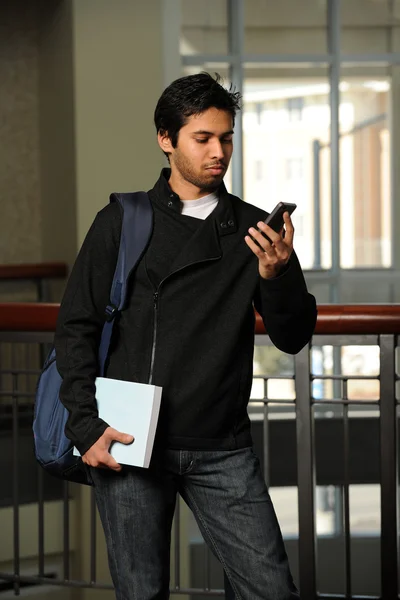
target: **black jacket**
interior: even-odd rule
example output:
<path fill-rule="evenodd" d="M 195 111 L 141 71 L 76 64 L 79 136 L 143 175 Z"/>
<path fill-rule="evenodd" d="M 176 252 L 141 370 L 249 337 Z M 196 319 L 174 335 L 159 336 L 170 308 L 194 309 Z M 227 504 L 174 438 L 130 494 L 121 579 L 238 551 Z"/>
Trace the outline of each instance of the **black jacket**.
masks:
<path fill-rule="evenodd" d="M 170 447 L 186 449 L 231 449 L 252 445 L 247 408 L 251 388 L 254 339 L 254 304 L 262 316 L 271 341 L 284 352 L 296 354 L 310 339 L 314 330 L 317 311 L 314 297 L 309 294 L 295 252 L 291 257 L 289 265 L 281 275 L 269 280 L 261 280 L 258 271 L 258 260 L 243 241 L 248 229 L 268 214 L 230 194 L 222 184 L 218 206 L 204 221 L 180 215 L 180 199 L 168 187 L 169 171 L 165 170 L 149 194 L 154 210 L 154 227 L 148 248 L 130 279 L 128 306 L 120 316 L 112 342 L 106 373 L 107 377 L 161 385 L 163 391 L 156 443 Z M 117 257 L 121 224 L 119 203 L 112 203 L 98 213 L 87 235 L 70 276 L 60 310 L 55 338 L 58 370 L 63 378 L 60 397 L 70 413 L 65 433 L 83 454 L 100 436 L 108 425 L 96 413 L 94 381 L 97 373 L 97 350 Z"/>

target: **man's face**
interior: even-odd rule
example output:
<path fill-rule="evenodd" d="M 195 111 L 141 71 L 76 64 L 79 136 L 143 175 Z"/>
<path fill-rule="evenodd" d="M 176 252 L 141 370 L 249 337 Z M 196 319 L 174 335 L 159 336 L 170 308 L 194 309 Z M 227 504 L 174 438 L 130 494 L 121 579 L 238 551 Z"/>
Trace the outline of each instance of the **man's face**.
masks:
<path fill-rule="evenodd" d="M 170 163 L 173 177 L 177 177 L 201 190 L 211 191 L 217 188 L 221 183 L 229 165 L 233 149 L 233 127 L 232 118 L 229 112 L 215 108 L 211 108 L 198 115 L 189 116 L 187 123 L 179 130 L 177 147 L 173 148 L 168 138 L 158 137 L 161 148 L 169 153 Z"/>

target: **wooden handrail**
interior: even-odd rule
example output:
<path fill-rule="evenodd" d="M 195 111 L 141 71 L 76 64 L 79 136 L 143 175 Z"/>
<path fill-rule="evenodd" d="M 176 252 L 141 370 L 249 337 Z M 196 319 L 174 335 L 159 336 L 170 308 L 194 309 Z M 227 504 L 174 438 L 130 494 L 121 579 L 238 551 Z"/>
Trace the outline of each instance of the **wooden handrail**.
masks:
<path fill-rule="evenodd" d="M 383 333 L 395 334 L 400 333 L 400 304 L 382 304 L 374 305 L 370 304 L 350 305 L 328 304 L 322 304 L 318 306 L 318 316 L 315 334 L 341 334 L 345 335 L 360 334 L 385 334 Z M 265 330 L 261 317 L 257 314 L 256 317 L 256 333 L 263 334 Z"/>
<path fill-rule="evenodd" d="M 33 303 L 0 303 L 0 331 L 20 331 L 50 332 L 54 332 L 56 326 L 56 322 L 60 305 L 57 303 Z"/>
<path fill-rule="evenodd" d="M 67 263 L 57 262 L 44 262 L 46 263 L 30 264 L 16 264 L 0 265 L 0 280 L 26 280 L 51 278 L 60 279 L 66 278 L 68 271 Z"/>
<path fill-rule="evenodd" d="M 323 305 L 318 305 L 318 319 L 315 334 L 369 334 L 400 333 L 400 304 L 356 305 Z M 0 303 L 0 331 L 23 331 L 52 332 L 55 328 L 60 304 L 40 303 Z M 260 316 L 256 314 L 256 334 L 265 334 L 265 329 Z"/>

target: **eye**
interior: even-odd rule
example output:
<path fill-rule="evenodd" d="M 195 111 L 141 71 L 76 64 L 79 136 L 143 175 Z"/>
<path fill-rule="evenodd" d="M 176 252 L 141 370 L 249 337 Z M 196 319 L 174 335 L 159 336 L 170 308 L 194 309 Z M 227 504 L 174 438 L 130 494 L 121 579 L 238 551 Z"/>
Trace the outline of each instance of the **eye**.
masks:
<path fill-rule="evenodd" d="M 221 143 L 232 143 L 233 139 L 231 138 L 225 138 L 221 140 Z"/>
<path fill-rule="evenodd" d="M 206 143 L 208 140 L 208 138 L 196 138 L 196 142 L 202 144 Z"/>

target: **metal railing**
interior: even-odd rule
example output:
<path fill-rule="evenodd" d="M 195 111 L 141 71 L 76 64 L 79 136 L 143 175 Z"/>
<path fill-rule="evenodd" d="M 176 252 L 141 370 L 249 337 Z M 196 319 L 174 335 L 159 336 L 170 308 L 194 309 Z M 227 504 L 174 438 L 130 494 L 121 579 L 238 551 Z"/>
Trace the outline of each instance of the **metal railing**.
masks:
<path fill-rule="evenodd" d="M 45 262 L 43 263 L 21 264 L 12 264 L 0 265 L 0 282 L 31 281 L 34 283 L 36 291 L 36 300 L 39 302 L 46 302 L 50 301 L 50 297 L 49 280 L 53 280 L 58 279 L 65 280 L 68 273 L 68 268 L 65 262 Z"/>
<path fill-rule="evenodd" d="M 297 579 L 303 599 L 326 598 L 399 598 L 398 561 L 398 467 L 399 367 L 398 335 L 400 331 L 400 305 L 320 305 L 317 327 L 312 343 L 293 358 L 293 373 L 284 375 L 265 372 L 254 375 L 265 385 L 262 397 L 252 398 L 249 415 L 262 412 L 260 450 L 266 479 L 270 486 L 296 485 L 298 490 L 298 570 Z M 82 588 L 112 589 L 110 582 L 98 580 L 98 522 L 92 490 L 57 481 L 46 474 L 35 464 L 31 433 L 32 411 L 36 380 L 39 372 L 42 346 L 51 342 L 58 311 L 57 304 L 16 304 L 0 304 L 0 437 L 3 479 L 0 503 L 12 518 L 13 525 L 8 556 L 0 557 L 0 565 L 8 563 L 8 569 L 0 567 L 0 580 L 11 583 L 17 596 L 22 585 L 31 583 Z M 352 583 L 352 537 L 350 519 L 350 485 L 359 481 L 379 484 L 381 521 L 380 538 L 380 593 L 355 595 Z M 344 593 L 323 593 L 319 588 L 315 502 L 316 485 L 333 480 L 342 492 L 341 534 L 344 544 Z M 189 541 L 181 542 L 187 527 L 183 522 L 182 506 L 178 504 L 174 522 L 174 542 L 171 593 L 195 598 L 223 596 L 221 578 L 217 586 L 211 572 L 213 559 L 206 548 L 203 552 L 202 582 L 182 565 L 183 553 L 188 551 Z M 369 376 L 315 370 L 312 364 L 314 348 L 342 346 L 379 346 L 379 372 Z M 48 508 L 55 502 L 59 504 L 56 522 L 59 529 L 59 545 L 51 550 L 60 560 L 60 571 L 54 574 L 46 569 L 48 549 L 46 539 Z M 380 384 L 379 398 L 356 400 L 348 390 L 355 380 L 361 382 L 374 379 Z M 295 453 L 285 455 L 286 440 L 281 437 L 279 449 L 271 445 L 281 424 L 286 407 L 295 415 L 288 427 Z M 88 524 L 89 538 L 84 559 L 74 522 L 85 501 L 89 511 Z M 339 474 L 330 472 L 331 467 L 322 455 L 321 439 L 328 430 L 333 434 L 333 447 L 324 453 L 337 452 L 342 466 Z M 277 401 L 268 394 L 268 382 L 283 379 L 293 381 L 294 397 Z M 27 550 L 23 525 L 26 510 L 33 505 L 38 508 L 34 541 Z M 357 447 L 365 443 L 354 434 L 360 422 L 375 440 L 374 446 Z M 261 320 L 257 315 L 256 326 L 256 344 L 270 345 Z M 333 419 L 318 419 L 316 412 L 333 406 L 341 408 Z M 315 393 L 315 382 L 331 383 L 332 397 Z M 25 571 L 24 560 L 35 556 L 37 567 L 33 574 Z M 379 410 L 378 418 L 364 420 L 362 411 L 367 407 Z M 363 463 L 355 467 L 355 452 L 364 455 Z M 354 418 L 348 412 L 361 407 L 360 418 Z M 84 561 L 86 570 L 80 567 Z"/>

